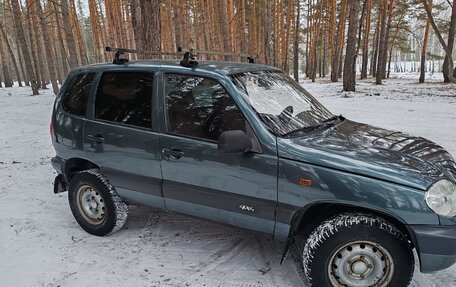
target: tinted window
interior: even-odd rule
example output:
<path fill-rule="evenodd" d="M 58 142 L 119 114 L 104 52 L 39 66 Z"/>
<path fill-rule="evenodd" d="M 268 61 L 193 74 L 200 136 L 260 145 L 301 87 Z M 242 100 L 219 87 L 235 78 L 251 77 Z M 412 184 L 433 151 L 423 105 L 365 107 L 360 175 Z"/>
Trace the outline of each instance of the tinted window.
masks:
<path fill-rule="evenodd" d="M 99 119 L 140 127 L 151 128 L 151 101 L 153 82 L 153 74 L 141 72 L 112 72 L 110 73 L 104 73 L 101 79 L 96 98 L 95 109 L 95 117 Z"/>
<path fill-rule="evenodd" d="M 165 74 L 165 90 L 168 118 L 168 131 L 172 133 L 213 140 L 217 140 L 219 136 L 223 131 L 232 130 L 241 130 L 245 132 L 245 120 L 231 97 L 217 81 L 208 78 L 171 74 Z"/>
<path fill-rule="evenodd" d="M 72 114 L 83 116 L 86 114 L 86 110 L 87 102 L 92 84 L 96 73 L 88 73 L 86 74 L 81 74 L 73 77 L 63 97 L 62 106 L 65 111 Z"/>

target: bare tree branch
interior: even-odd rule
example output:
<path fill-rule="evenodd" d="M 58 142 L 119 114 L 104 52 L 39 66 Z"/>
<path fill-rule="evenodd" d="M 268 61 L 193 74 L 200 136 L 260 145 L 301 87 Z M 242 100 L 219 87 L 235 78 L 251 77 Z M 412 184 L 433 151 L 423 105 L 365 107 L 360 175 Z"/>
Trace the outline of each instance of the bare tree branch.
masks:
<path fill-rule="evenodd" d="M 449 61 L 449 65 L 450 71 L 452 71 L 453 71 L 453 63 L 452 52 L 446 44 L 435 22 L 429 5 L 427 1 L 428 0 L 422 0 L 423 5 L 425 9 L 434 31 L 441 45 L 444 50 Z M 456 83 L 456 80 L 453 76 L 452 72 L 448 73 L 449 82 Z"/>

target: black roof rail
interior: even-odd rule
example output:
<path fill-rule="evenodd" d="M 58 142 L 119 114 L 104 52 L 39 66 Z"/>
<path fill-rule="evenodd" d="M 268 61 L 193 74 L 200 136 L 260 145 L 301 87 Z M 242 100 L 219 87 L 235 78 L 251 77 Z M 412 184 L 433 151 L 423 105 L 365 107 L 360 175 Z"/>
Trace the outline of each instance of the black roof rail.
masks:
<path fill-rule="evenodd" d="M 178 47 L 176 52 L 172 52 L 152 51 L 131 49 L 110 47 L 105 47 L 107 52 L 115 52 L 113 64 L 123 64 L 129 61 L 128 59 L 119 57 L 126 53 L 144 54 L 162 56 L 160 55 L 171 56 L 184 56 L 180 64 L 181 66 L 192 68 L 197 66 L 198 62 L 196 61 L 197 55 L 202 54 L 206 55 L 223 56 L 229 56 L 233 57 L 246 58 L 249 63 L 255 63 L 256 56 L 250 54 L 216 51 L 197 50 L 189 49 Z"/>
<path fill-rule="evenodd" d="M 196 58 L 197 54 L 193 52 L 194 51 L 190 49 L 190 50 L 184 53 L 184 57 L 182 61 L 180 63 L 181 66 L 191 68 L 195 67 L 198 65 L 198 61 L 197 63 Z M 177 51 L 181 50 L 179 46 Z"/>

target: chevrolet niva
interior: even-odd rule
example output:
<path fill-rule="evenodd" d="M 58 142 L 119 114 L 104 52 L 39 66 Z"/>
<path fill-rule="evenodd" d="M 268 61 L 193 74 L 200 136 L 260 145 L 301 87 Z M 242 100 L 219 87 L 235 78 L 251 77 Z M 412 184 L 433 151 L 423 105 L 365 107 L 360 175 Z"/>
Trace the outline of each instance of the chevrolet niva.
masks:
<path fill-rule="evenodd" d="M 258 64 L 226 62 L 198 62 L 157 60 L 131 62 L 125 61 L 81 67 L 71 71 L 54 103 L 51 125 L 52 142 L 56 152 L 51 164 L 58 173 L 54 186 L 54 193 L 68 191 L 69 205 L 76 220 L 83 229 L 94 235 L 105 236 L 121 228 L 127 220 L 128 203 L 143 204 L 262 232 L 284 241 L 282 261 L 292 249 L 300 256 L 307 279 L 312 286 L 408 286 L 414 273 L 414 248 L 417 252 L 421 272 L 426 273 L 442 270 L 456 263 L 456 165 L 454 159 L 441 147 L 426 139 L 355 122 L 340 116 L 334 116 L 302 87 L 281 70 Z"/>

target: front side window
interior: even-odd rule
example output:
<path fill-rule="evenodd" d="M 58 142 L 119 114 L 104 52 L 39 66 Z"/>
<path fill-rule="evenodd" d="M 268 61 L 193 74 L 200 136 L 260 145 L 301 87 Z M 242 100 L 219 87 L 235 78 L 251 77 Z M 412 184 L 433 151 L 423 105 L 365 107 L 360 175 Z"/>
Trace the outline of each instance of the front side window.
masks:
<path fill-rule="evenodd" d="M 95 118 L 128 125 L 146 128 L 151 128 L 151 102 L 153 83 L 153 74 L 144 72 L 108 72 L 103 74 L 97 92 L 95 104 Z"/>
<path fill-rule="evenodd" d="M 69 85 L 63 96 L 62 104 L 63 110 L 74 115 L 85 116 L 86 112 L 87 102 L 93 82 L 95 77 L 95 73 L 85 73 L 74 76 Z"/>
<path fill-rule="evenodd" d="M 244 117 L 236 105 L 234 101 L 221 84 L 214 80 L 209 78 L 175 74 L 165 74 L 165 92 L 168 124 L 167 125 L 168 132 L 175 134 L 183 135 L 217 141 L 222 132 L 230 130 L 246 130 Z"/>
<path fill-rule="evenodd" d="M 278 136 L 289 136 L 311 130 L 322 125 L 332 119 L 332 114 L 296 82 L 283 72 L 269 71 L 258 71 L 254 72 L 248 72 L 232 75 L 231 79 L 241 95 L 249 102 L 251 106 L 259 115 L 261 119 L 269 130 L 274 134 Z"/>

